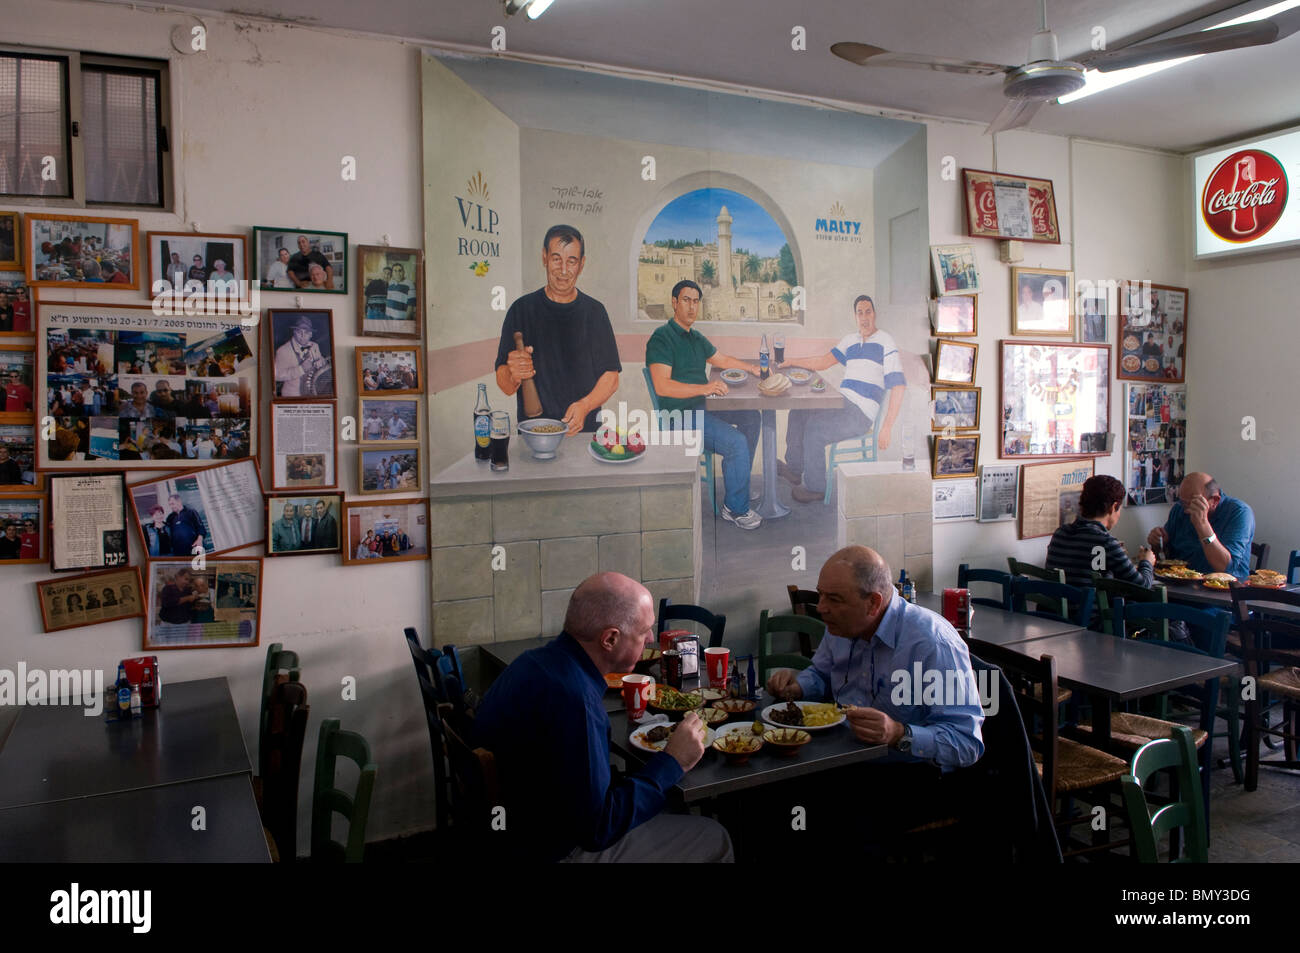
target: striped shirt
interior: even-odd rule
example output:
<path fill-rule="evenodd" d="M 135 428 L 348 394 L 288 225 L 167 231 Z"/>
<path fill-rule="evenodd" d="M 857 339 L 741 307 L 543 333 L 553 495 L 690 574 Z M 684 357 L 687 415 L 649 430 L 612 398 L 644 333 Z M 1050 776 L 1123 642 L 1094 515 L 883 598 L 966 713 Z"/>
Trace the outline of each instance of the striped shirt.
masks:
<path fill-rule="evenodd" d="M 894 387 L 906 384 L 897 347 L 891 335 L 878 329 L 864 341 L 859 333 L 848 334 L 830 351 L 836 360 L 845 365 L 845 373 L 839 389 L 843 395 L 861 409 L 869 421 L 876 421 L 885 392 Z"/>
<path fill-rule="evenodd" d="M 411 285 L 406 283 L 390 283 L 387 288 L 386 307 L 386 315 L 388 320 L 408 320 L 410 316 L 407 309 L 409 300 L 414 296 Z"/>
<path fill-rule="evenodd" d="M 1067 584 L 1075 586 L 1093 586 L 1092 573 L 1094 568 L 1104 576 L 1150 588 L 1153 582 L 1153 565 L 1144 559 L 1135 566 L 1117 539 L 1099 522 L 1080 517 L 1070 524 L 1059 527 L 1053 535 L 1047 551 L 1046 566 L 1049 570 L 1064 569 Z M 1095 552 L 1099 546 L 1105 553 Z M 1096 558 L 1104 554 L 1104 561 Z"/>

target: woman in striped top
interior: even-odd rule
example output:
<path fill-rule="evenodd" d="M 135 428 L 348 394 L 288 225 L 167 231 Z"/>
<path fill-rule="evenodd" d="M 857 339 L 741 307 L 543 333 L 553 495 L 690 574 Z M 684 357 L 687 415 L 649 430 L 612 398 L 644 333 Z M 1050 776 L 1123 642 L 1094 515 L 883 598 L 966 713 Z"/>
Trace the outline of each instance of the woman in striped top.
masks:
<path fill-rule="evenodd" d="M 1059 527 L 1054 533 L 1048 548 L 1046 564 L 1048 569 L 1065 571 L 1067 584 L 1078 586 L 1091 586 L 1093 569 L 1111 578 L 1150 588 L 1153 582 L 1155 554 L 1144 545 L 1139 549 L 1137 566 L 1132 562 L 1120 542 L 1110 532 L 1118 521 L 1126 492 L 1120 481 L 1109 475 L 1097 475 L 1088 479 L 1083 486 L 1079 503 L 1080 516 L 1072 523 Z"/>

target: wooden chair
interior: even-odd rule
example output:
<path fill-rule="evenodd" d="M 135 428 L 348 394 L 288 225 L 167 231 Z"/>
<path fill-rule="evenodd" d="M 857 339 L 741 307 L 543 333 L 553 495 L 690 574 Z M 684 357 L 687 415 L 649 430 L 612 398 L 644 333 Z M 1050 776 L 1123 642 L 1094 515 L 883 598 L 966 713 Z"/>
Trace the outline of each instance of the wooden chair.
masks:
<path fill-rule="evenodd" d="M 264 667 L 259 724 L 259 777 L 265 775 L 266 767 L 263 751 L 269 715 L 269 706 L 272 692 L 277 682 L 300 681 L 300 661 L 296 652 L 283 650 L 282 643 L 272 643 L 268 648 Z"/>
<path fill-rule="evenodd" d="M 1018 577 L 1012 579 L 1010 587 L 1011 611 L 1071 622 L 1085 629 L 1090 625 L 1095 594 L 1093 587 L 1076 587 L 1062 583 L 1046 582 L 1030 578 Z M 1037 609 L 1028 609 L 1028 600 L 1035 596 L 1047 596 L 1047 599 L 1036 599 Z M 1061 612 L 1043 608 L 1044 605 L 1061 607 Z"/>
<path fill-rule="evenodd" d="M 1066 584 L 1065 571 L 1060 569 L 1051 570 L 1033 564 L 1022 562 L 1012 557 L 1008 557 L 1008 564 L 1012 576 L 1022 576 L 1047 582 Z M 1059 616 L 1064 616 L 1066 612 L 1064 605 L 1044 600 L 1039 600 L 1035 602 L 1040 610 L 1053 611 Z"/>
<path fill-rule="evenodd" d="M 816 607 L 820 597 L 816 591 L 800 589 L 793 584 L 787 586 L 793 613 L 821 621 L 820 615 Z M 813 645 L 810 634 L 801 631 L 798 635 L 800 647 L 800 653 L 811 660 L 813 653 Z"/>
<path fill-rule="evenodd" d="M 859 438 L 853 438 L 827 446 L 828 460 L 826 474 L 826 487 L 823 503 L 829 504 L 834 482 L 834 470 L 838 463 L 851 462 L 875 462 L 877 457 L 874 427 L 870 427 L 866 433 Z"/>
<path fill-rule="evenodd" d="M 472 747 L 451 723 L 443 722 L 452 776 L 452 784 L 456 805 L 456 834 L 468 844 L 478 846 L 488 843 L 487 838 L 491 829 L 492 809 L 500 803 L 500 792 L 494 754 L 483 747 Z"/>
<path fill-rule="evenodd" d="M 1296 745 L 1300 738 L 1300 669 L 1296 663 L 1296 650 L 1300 648 L 1300 621 L 1275 614 L 1279 611 L 1300 612 L 1300 593 L 1238 585 L 1230 590 L 1235 628 L 1241 637 L 1241 653 L 1246 676 L 1256 678 L 1256 692 L 1246 700 L 1246 752 L 1245 789 L 1252 792 L 1258 787 L 1259 745 L 1262 738 L 1279 738 L 1285 751 L 1283 760 L 1264 762 L 1268 767 L 1300 769 Z M 1281 698 L 1283 714 L 1280 724 L 1271 725 L 1267 722 L 1265 696 Z"/>
<path fill-rule="evenodd" d="M 1271 548 L 1269 544 L 1263 543 L 1252 542 L 1251 546 L 1252 564 L 1251 568 L 1252 572 L 1268 568 L 1268 564 L 1270 556 Z"/>
<path fill-rule="evenodd" d="M 1192 733 L 1184 726 L 1174 726 L 1173 737 L 1150 740 L 1133 755 L 1131 771 L 1120 778 L 1136 859 L 1142 863 L 1158 863 L 1158 839 L 1166 834 L 1171 836 L 1170 863 L 1208 863 L 1207 820 L 1201 799 L 1202 789 L 1194 780 L 1196 757 Z M 1143 788 L 1156 772 L 1165 769 L 1173 770 L 1178 799 L 1151 812 Z M 1186 834 L 1184 856 L 1177 856 L 1178 840 L 1174 835 L 1175 830 Z"/>
<path fill-rule="evenodd" d="M 438 711 L 439 698 L 434 684 L 434 677 L 441 654 L 435 649 L 425 650 L 420 646 L 416 630 L 409 626 L 405 631 L 406 640 L 416 673 L 430 739 L 433 760 L 435 787 L 435 818 L 437 829 L 443 831 L 449 827 L 449 807 L 450 803 L 449 778 L 441 720 Z"/>
<path fill-rule="evenodd" d="M 274 684 L 268 706 L 267 729 L 259 754 L 265 765 L 257 789 L 260 814 L 273 856 L 283 862 L 293 863 L 297 855 L 297 828 L 299 783 L 303 747 L 310 710 L 305 687 L 297 681 L 278 681 Z"/>
<path fill-rule="evenodd" d="M 771 615 L 768 610 L 761 610 L 759 625 L 759 680 L 765 685 L 770 670 L 774 668 L 789 668 L 800 670 L 811 666 L 811 655 L 772 652 L 772 633 L 777 632 L 795 633 L 807 637 L 810 641 L 814 639 L 820 640 L 825 631 L 825 625 L 821 621 L 804 615 L 786 614 Z"/>
<path fill-rule="evenodd" d="M 359 863 L 364 859 L 365 836 L 377 767 L 365 738 L 357 733 L 341 729 L 339 719 L 325 719 L 322 723 L 318 743 L 313 798 L 311 841 L 312 861 Z M 335 786 L 336 763 L 339 758 L 347 758 L 356 763 L 359 773 L 355 790 L 351 796 Z M 347 843 L 340 844 L 332 839 L 331 827 L 334 813 L 342 815 L 348 822 Z"/>
<path fill-rule="evenodd" d="M 976 582 L 987 582 L 999 586 L 1001 595 L 998 599 L 970 596 L 971 605 L 1010 610 L 1010 583 L 1013 576 L 999 570 L 973 568 L 964 563 L 958 566 L 958 588 L 970 589 L 970 584 Z"/>
<path fill-rule="evenodd" d="M 705 492 L 710 501 L 715 518 L 720 512 L 715 490 L 714 455 L 710 453 L 700 452 L 701 480 Z M 655 389 L 649 366 L 644 366 L 643 373 L 652 407 L 657 413 L 660 409 L 659 398 Z"/>
<path fill-rule="evenodd" d="M 1096 571 L 1092 571 L 1093 587 L 1096 591 L 1096 603 L 1098 623 L 1103 634 L 1116 634 L 1112 621 L 1111 601 L 1121 597 L 1126 603 L 1147 602 L 1167 604 L 1167 589 L 1162 585 L 1154 585 L 1149 589 L 1136 584 L 1107 577 Z M 1168 641 L 1168 620 L 1160 620 L 1160 637 Z"/>
<path fill-rule="evenodd" d="M 722 645 L 725 631 L 726 619 L 725 614 L 715 614 L 699 606 L 688 604 L 671 604 L 669 599 L 665 597 L 660 600 L 658 613 L 657 634 L 663 634 L 669 621 L 684 620 L 694 622 L 704 626 L 709 632 L 708 647 L 716 648 Z"/>

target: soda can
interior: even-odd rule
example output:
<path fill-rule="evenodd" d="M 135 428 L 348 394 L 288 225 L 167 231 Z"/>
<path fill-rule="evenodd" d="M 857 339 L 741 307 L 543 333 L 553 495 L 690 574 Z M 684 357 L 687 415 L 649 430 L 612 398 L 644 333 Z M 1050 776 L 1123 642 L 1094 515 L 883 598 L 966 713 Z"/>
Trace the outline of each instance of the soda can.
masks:
<path fill-rule="evenodd" d="M 965 588 L 946 588 L 943 593 L 942 611 L 943 617 L 961 633 L 970 629 L 970 603 L 969 590 Z"/>
<path fill-rule="evenodd" d="M 662 652 L 661 661 L 663 677 L 665 681 L 670 687 L 680 690 L 683 686 L 683 661 L 681 651 L 674 649 L 669 649 Z"/>

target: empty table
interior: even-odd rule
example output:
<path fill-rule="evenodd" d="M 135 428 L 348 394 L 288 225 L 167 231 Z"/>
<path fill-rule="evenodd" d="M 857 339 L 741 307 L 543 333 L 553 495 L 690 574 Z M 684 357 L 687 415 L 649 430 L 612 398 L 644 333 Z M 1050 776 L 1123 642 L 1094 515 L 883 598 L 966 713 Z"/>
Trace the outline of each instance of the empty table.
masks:
<path fill-rule="evenodd" d="M 1071 622 L 1056 620 L 981 606 L 975 606 L 971 618 L 969 640 L 999 646 L 1008 646 L 1079 631 L 1081 627 Z M 917 604 L 937 613 L 942 609 L 942 595 L 937 593 L 922 593 L 917 595 Z"/>

